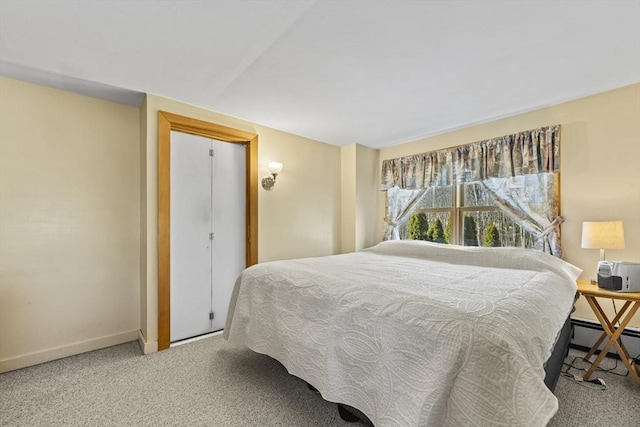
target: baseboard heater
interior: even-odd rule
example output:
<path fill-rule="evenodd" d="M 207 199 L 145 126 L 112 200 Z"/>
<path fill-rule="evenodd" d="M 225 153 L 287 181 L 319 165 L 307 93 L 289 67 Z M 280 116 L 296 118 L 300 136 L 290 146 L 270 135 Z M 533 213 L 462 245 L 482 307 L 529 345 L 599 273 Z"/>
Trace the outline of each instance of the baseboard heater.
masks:
<path fill-rule="evenodd" d="M 586 351 L 592 347 L 604 331 L 602 326 L 597 322 L 585 319 L 576 318 L 572 318 L 571 322 L 574 328 L 574 335 L 571 341 L 571 346 L 581 349 Z M 640 354 L 640 330 L 636 328 L 631 328 L 627 327 L 621 334 L 621 340 L 631 356 L 635 358 Z M 609 356 L 618 357 L 613 345 L 609 350 Z M 601 344 L 600 349 L 604 348 L 604 344 Z"/>

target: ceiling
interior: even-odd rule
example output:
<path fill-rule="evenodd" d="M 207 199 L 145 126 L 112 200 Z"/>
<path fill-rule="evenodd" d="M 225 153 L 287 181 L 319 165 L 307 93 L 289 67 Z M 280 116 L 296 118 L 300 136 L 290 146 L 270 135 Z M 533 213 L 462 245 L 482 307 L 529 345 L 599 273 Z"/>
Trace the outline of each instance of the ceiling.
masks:
<path fill-rule="evenodd" d="M 151 93 L 338 146 L 357 143 L 374 148 L 393 145 L 616 88 L 640 81 L 640 0 L 627 1 L 437 1 L 170 1 L 26 1 L 0 0 L 0 74 L 128 104 L 139 105 L 144 93 Z"/>

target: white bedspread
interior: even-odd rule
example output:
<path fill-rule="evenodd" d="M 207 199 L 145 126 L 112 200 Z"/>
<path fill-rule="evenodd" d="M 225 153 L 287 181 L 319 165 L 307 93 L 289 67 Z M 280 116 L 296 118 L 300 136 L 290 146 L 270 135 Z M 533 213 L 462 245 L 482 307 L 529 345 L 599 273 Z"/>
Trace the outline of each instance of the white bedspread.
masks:
<path fill-rule="evenodd" d="M 259 264 L 245 270 L 238 279 L 233 293 L 224 334 L 230 343 L 240 344 L 279 360 L 290 373 L 312 384 L 327 400 L 351 405 L 365 413 L 376 426 L 544 426 L 557 410 L 557 400 L 544 384 L 544 364 L 550 354 L 557 335 L 572 308 L 579 269 L 555 257 L 531 250 L 508 248 L 477 248 L 409 241 L 388 241 L 357 253 Z"/>

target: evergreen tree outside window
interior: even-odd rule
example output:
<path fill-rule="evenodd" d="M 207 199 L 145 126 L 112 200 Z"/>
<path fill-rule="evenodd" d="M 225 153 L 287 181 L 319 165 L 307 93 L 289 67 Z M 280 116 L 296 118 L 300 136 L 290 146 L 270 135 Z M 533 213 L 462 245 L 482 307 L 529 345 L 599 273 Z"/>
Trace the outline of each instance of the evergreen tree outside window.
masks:
<path fill-rule="evenodd" d="M 441 221 L 438 217 L 435 222 L 431 226 L 427 234 L 427 240 L 438 243 L 446 243 L 444 236 L 444 231 L 443 226 Z"/>
<path fill-rule="evenodd" d="M 448 244 L 451 243 L 452 231 L 452 221 L 448 221 L 447 220 L 446 225 L 444 232 L 444 238 L 445 242 L 443 242 Z"/>
<path fill-rule="evenodd" d="M 408 227 L 408 234 L 407 238 L 411 240 L 428 240 L 427 237 L 428 228 L 429 228 L 426 214 L 422 212 L 413 212 L 410 217 Z"/>
<path fill-rule="evenodd" d="M 464 214 L 463 232 L 464 238 L 462 243 L 466 246 L 478 246 L 477 228 L 475 220 L 473 216 L 469 214 Z"/>
<path fill-rule="evenodd" d="M 501 245 L 500 239 L 500 235 L 495 223 L 491 223 L 485 230 L 484 234 L 483 243 L 483 247 L 500 247 Z"/>

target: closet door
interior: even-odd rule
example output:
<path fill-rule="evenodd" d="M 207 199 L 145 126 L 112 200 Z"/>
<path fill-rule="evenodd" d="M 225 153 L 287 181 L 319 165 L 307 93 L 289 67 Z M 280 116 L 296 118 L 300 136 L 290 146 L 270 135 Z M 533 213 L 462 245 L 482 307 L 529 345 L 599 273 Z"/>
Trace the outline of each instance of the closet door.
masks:
<path fill-rule="evenodd" d="M 171 147 L 170 236 L 170 271 L 171 325 L 170 336 L 172 342 L 203 334 L 212 331 L 209 316 L 211 309 L 211 291 L 212 273 L 211 258 L 212 254 L 210 237 L 211 223 L 212 162 L 209 152 L 212 143 L 210 139 L 180 132 L 171 131 Z"/>
<path fill-rule="evenodd" d="M 213 156 L 212 181 L 213 185 L 212 198 L 212 230 L 214 234 L 212 242 L 212 276 L 213 280 L 212 307 L 214 314 L 212 326 L 213 330 L 223 330 L 226 319 L 228 307 L 235 281 L 240 273 L 246 266 L 246 149 L 243 145 L 212 140 Z"/>
<path fill-rule="evenodd" d="M 246 265 L 246 146 L 173 131 L 171 135 L 170 266 L 171 329 L 170 334 L 172 342 L 223 329 L 235 280 Z"/>

